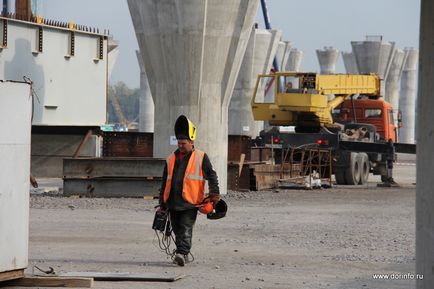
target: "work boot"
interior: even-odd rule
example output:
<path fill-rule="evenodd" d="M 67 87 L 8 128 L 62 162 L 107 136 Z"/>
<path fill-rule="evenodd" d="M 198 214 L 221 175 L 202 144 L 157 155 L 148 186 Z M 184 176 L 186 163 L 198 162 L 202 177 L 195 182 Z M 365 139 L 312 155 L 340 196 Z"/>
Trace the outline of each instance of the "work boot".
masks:
<path fill-rule="evenodd" d="M 185 263 L 186 264 L 191 263 L 193 260 L 190 254 L 186 254 L 184 255 L 183 255 Z"/>
<path fill-rule="evenodd" d="M 184 266 L 186 262 L 185 261 L 185 257 L 184 257 L 185 255 L 177 253 L 174 258 L 173 261 L 173 262 L 179 266 Z"/>

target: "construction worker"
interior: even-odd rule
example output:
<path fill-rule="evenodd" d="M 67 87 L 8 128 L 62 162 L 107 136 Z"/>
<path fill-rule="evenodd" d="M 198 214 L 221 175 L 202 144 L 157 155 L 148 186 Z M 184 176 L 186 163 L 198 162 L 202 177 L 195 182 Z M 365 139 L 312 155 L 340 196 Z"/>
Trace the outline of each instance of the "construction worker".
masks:
<path fill-rule="evenodd" d="M 287 93 L 291 92 L 293 87 L 292 82 L 288 82 L 286 85 L 286 93 Z"/>
<path fill-rule="evenodd" d="M 175 133 L 178 144 L 178 149 L 167 158 L 166 165 L 164 169 L 159 201 L 161 207 L 169 209 L 170 220 L 175 237 L 176 250 L 173 260 L 178 266 L 183 266 L 192 260 L 190 251 L 192 244 L 192 235 L 193 227 L 195 223 L 199 206 L 205 198 L 205 181 L 208 180 L 209 195 L 209 199 L 215 204 L 220 201 L 220 197 L 217 174 L 214 170 L 207 154 L 199 150 L 194 147 L 194 141 L 196 137 L 196 129 L 192 122 L 182 114 L 177 120 L 175 124 Z"/>

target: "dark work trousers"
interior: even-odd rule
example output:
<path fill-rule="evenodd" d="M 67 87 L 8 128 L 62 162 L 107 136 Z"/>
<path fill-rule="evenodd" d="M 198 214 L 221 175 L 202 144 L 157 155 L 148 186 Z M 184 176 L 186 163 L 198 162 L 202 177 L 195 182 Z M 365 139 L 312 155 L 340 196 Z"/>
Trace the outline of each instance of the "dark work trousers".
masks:
<path fill-rule="evenodd" d="M 179 211 L 170 210 L 170 218 L 173 231 L 175 233 L 176 253 L 187 255 L 190 251 L 192 244 L 192 239 L 193 227 L 195 223 L 197 216 L 197 211 L 199 211 L 195 208 L 191 209 Z"/>

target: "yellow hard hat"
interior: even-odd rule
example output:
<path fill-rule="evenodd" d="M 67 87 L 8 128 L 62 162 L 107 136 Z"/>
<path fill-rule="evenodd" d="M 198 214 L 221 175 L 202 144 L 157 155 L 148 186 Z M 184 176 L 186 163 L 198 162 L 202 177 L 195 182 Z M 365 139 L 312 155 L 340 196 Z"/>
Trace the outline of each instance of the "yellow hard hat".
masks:
<path fill-rule="evenodd" d="M 175 134 L 177 139 L 187 138 L 193 142 L 196 138 L 196 128 L 192 121 L 191 121 L 184 115 L 180 115 L 182 116 L 179 116 L 175 123 Z"/>

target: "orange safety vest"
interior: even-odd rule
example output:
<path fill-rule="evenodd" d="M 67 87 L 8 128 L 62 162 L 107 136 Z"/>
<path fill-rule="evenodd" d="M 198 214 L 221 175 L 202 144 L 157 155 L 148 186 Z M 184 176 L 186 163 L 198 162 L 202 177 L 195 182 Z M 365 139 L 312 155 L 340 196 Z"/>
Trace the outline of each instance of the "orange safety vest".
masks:
<path fill-rule="evenodd" d="M 195 205 L 200 204 L 203 200 L 205 196 L 205 179 L 203 178 L 202 165 L 205 152 L 196 149 L 192 151 L 192 152 L 185 171 L 183 183 L 183 187 L 182 196 L 185 201 L 191 204 Z M 163 197 L 164 203 L 167 203 L 170 193 L 172 180 L 176 157 L 173 152 L 166 160 L 167 168 L 167 178 L 164 192 Z"/>

